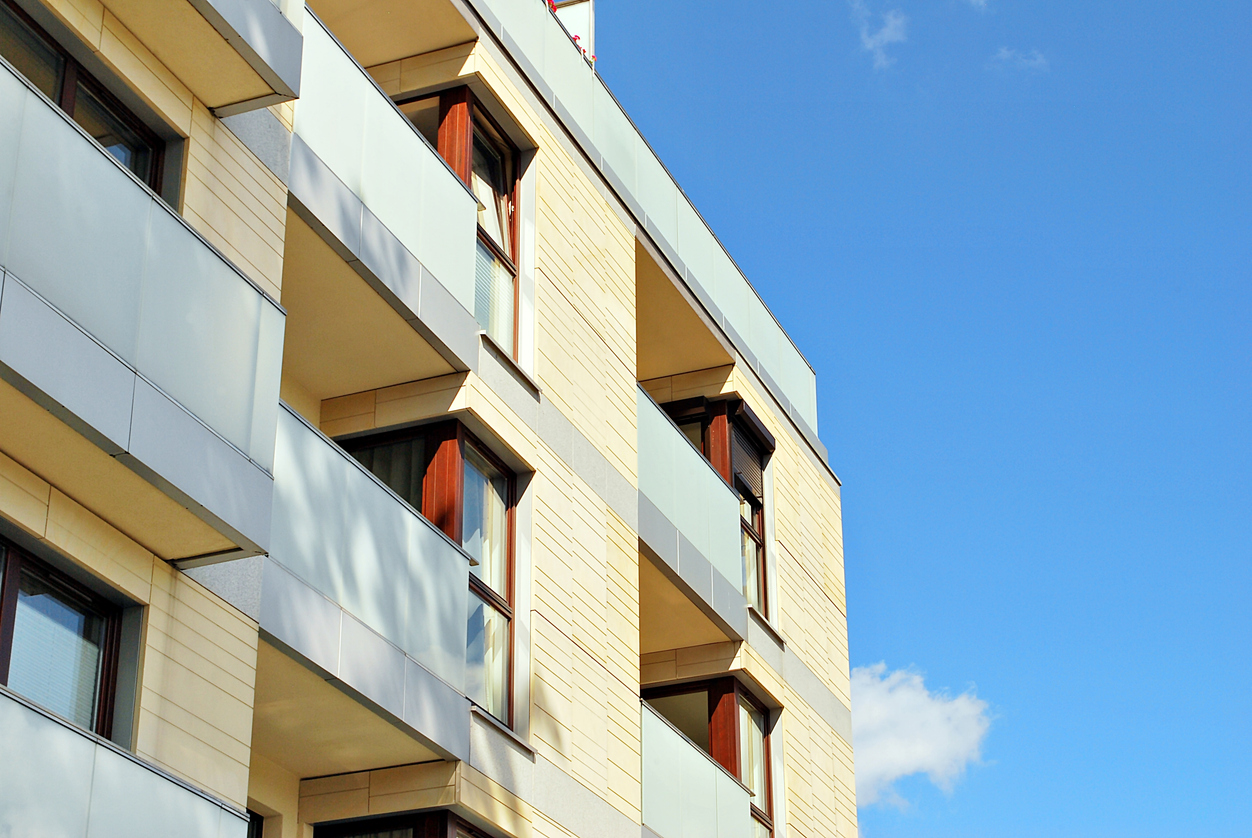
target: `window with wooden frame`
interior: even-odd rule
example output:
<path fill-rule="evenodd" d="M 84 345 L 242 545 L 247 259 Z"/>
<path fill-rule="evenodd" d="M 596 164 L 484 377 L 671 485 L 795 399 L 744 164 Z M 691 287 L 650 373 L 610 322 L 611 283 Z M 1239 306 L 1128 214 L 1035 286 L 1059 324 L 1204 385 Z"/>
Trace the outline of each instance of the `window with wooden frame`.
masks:
<path fill-rule="evenodd" d="M 754 838 L 769 838 L 773 833 L 772 786 L 769 745 L 769 714 L 767 708 L 736 679 L 730 676 L 710 681 L 644 689 L 641 694 L 644 700 L 682 733 L 746 786 L 752 795 L 751 804 Z"/>
<path fill-rule="evenodd" d="M 313 834 L 314 838 L 488 838 L 472 824 L 445 810 L 432 811 L 370 818 L 350 822 L 315 826 Z"/>
<path fill-rule="evenodd" d="M 111 735 L 122 616 L 118 607 L 9 542 L 0 540 L 0 684 L 74 723 L 107 738 Z"/>
<path fill-rule="evenodd" d="M 467 622 L 466 695 L 489 714 L 510 726 L 512 722 L 513 566 L 515 475 L 459 421 L 446 422 L 344 440 L 340 444 L 361 464 L 465 550 L 471 558 Z"/>
<path fill-rule="evenodd" d="M 733 489 L 740 502 L 741 521 L 740 534 L 743 593 L 749 604 L 765 617 L 769 615 L 768 589 L 766 568 L 764 468 L 775 446 L 774 438 L 742 400 L 735 399 L 714 401 L 698 397 L 668 404 L 663 407 L 687 438 L 704 456 Z"/>
<path fill-rule="evenodd" d="M 475 293 L 474 316 L 492 340 L 513 357 L 517 356 L 518 264 L 517 194 L 519 171 L 519 153 L 500 127 L 480 105 L 468 87 L 457 87 L 432 95 L 400 102 L 398 106 L 478 198 L 478 229 L 475 263 Z"/>
<path fill-rule="evenodd" d="M 128 109 L 21 9 L 8 0 L 0 0 L 0 55 L 38 89 L 70 116 L 110 154 L 155 191 L 160 193 L 164 144 L 154 132 Z"/>

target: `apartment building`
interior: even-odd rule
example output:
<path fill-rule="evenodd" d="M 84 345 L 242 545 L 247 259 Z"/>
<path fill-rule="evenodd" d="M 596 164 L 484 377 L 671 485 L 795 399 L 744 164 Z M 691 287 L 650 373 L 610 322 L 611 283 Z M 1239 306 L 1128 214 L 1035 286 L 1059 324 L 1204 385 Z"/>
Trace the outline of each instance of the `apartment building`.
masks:
<path fill-rule="evenodd" d="M 318 838 L 618 838 L 849 838 L 856 833 L 839 483 L 817 436 L 814 372 L 595 72 L 592 0 L 79 0 L 0 0 L 0 835 Z"/>

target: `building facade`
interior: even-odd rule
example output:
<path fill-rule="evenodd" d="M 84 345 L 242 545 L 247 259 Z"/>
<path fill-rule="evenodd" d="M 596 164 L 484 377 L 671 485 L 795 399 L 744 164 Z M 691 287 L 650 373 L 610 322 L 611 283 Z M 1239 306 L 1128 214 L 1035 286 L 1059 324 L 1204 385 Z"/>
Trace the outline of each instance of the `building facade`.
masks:
<path fill-rule="evenodd" d="M 147 0 L 0 0 L 0 835 L 322 838 L 495 836 L 718 838 L 856 835 L 839 481 L 816 434 L 816 381 L 812 370 L 595 72 L 592 0 Z"/>

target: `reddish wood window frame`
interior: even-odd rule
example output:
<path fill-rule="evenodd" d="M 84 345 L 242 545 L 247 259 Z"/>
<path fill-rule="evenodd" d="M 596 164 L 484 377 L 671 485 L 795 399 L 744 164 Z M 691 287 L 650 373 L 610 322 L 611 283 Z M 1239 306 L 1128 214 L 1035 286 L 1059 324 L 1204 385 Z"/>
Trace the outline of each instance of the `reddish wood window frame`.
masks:
<path fill-rule="evenodd" d="M 764 498 L 757 499 L 750 489 L 735 476 L 731 451 L 735 427 L 741 428 L 756 445 L 764 462 L 776 448 L 775 439 L 742 399 L 711 400 L 704 397 L 695 397 L 665 404 L 660 407 L 680 426 L 697 422 L 701 425 L 701 452 L 737 495 L 748 499 L 753 514 L 750 519 L 741 517 L 741 531 L 749 536 L 757 547 L 757 594 L 763 616 L 769 614 L 764 521 Z"/>
<path fill-rule="evenodd" d="M 518 217 L 520 172 L 520 153 L 496 120 L 482 107 L 468 86 L 458 86 L 437 93 L 397 100 L 398 106 L 435 98 L 439 101 L 439 117 L 436 150 L 467 187 L 472 188 L 473 143 L 476 133 L 496 149 L 507 162 L 510 209 L 508 222 L 509 228 L 510 252 L 506 252 L 479 226 L 476 238 L 513 274 L 513 346 L 505 348 L 513 359 L 518 355 L 520 294 L 518 265 L 519 227 Z"/>
<path fill-rule="evenodd" d="M 409 828 L 413 830 L 413 838 L 458 838 L 463 835 L 472 838 L 489 838 L 473 825 L 447 810 L 424 812 L 371 818 L 314 827 L 314 838 L 354 838 L 379 832 Z"/>
<path fill-rule="evenodd" d="M 448 421 L 342 440 L 337 443 L 349 453 L 366 448 L 422 438 L 426 446 L 426 468 L 422 482 L 422 500 L 418 512 L 458 545 L 462 545 L 464 516 L 464 449 L 469 445 L 507 478 L 506 591 L 497 592 L 471 572 L 469 576 L 469 591 L 485 600 L 504 615 L 508 621 L 508 658 L 506 674 L 506 718 L 500 720 L 511 728 L 514 716 L 514 697 L 513 693 L 515 624 L 513 602 L 515 579 L 515 514 L 517 482 L 515 473 L 458 420 Z"/>
<path fill-rule="evenodd" d="M 4 559 L 0 580 L 0 683 L 7 686 L 13 643 L 21 574 L 25 572 L 39 577 L 43 582 L 103 619 L 104 623 L 97 705 L 91 731 L 105 738 L 111 737 L 112 730 L 121 634 L 121 609 L 112 603 L 8 541 L 0 537 L 0 559 Z"/>
<path fill-rule="evenodd" d="M 732 775 L 743 782 L 743 767 L 740 763 L 741 749 L 739 718 L 739 701 L 745 701 L 764 715 L 767 729 L 763 738 L 764 744 L 765 787 L 764 806 L 760 806 L 754 799 L 751 803 L 752 816 L 768 828 L 772 836 L 773 832 L 772 807 L 772 772 L 768 708 L 746 689 L 736 678 L 729 676 L 710 680 L 641 689 L 642 700 L 701 692 L 706 692 L 708 696 L 709 728 L 709 755 Z"/>
<path fill-rule="evenodd" d="M 91 74 L 66 50 L 20 7 L 10 0 L 0 0 L 10 10 L 35 33 L 38 38 L 65 62 L 59 90 L 54 100 L 58 107 L 73 119 L 74 115 L 78 83 L 90 90 L 111 112 L 151 146 L 152 152 L 147 175 L 140 178 L 157 194 L 161 194 L 163 177 L 165 142 Z"/>

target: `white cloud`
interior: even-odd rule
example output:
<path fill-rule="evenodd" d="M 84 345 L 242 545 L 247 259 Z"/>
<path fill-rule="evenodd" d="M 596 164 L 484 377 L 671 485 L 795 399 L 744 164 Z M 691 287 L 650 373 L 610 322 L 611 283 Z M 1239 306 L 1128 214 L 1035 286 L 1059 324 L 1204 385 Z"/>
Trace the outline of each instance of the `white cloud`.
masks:
<path fill-rule="evenodd" d="M 880 801 L 902 807 L 908 804 L 892 787 L 900 778 L 923 773 L 940 789 L 949 794 L 970 763 L 979 763 L 981 744 L 991 724 L 987 702 L 977 698 L 972 689 L 955 697 L 927 690 L 922 675 L 902 669 L 887 673 L 885 662 L 854 669 L 851 676 L 857 805 L 869 805 Z"/>
<path fill-rule="evenodd" d="M 907 29 L 908 17 L 898 10 L 891 10 L 882 15 L 882 26 L 871 33 L 872 14 L 863 0 L 849 0 L 854 19 L 860 27 L 860 38 L 864 49 L 873 55 L 875 69 L 883 69 L 891 65 L 895 59 L 886 53 L 886 47 L 891 44 L 907 42 Z"/>
<path fill-rule="evenodd" d="M 993 55 L 993 60 L 997 62 L 1002 66 L 1008 66 L 1023 70 L 1044 72 L 1050 69 L 1049 61 L 1039 50 L 1021 51 L 1003 46 Z"/>

